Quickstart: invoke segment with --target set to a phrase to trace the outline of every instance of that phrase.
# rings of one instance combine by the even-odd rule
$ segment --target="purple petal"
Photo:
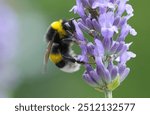
[[[78,22],[79,27],[86,32],[89,33],[90,29],[82,23],[80,22]]]
[[[118,41],[124,41],[126,37],[129,33],[130,32],[130,28],[129,25],[126,24],[122,26],[121,34],[120,35],[118,39]]]
[[[137,34],[137,33],[134,28],[133,29],[130,25],[130,34],[134,36],[138,35]]]
[[[92,5],[93,10],[94,9],[99,7],[100,8],[108,8],[106,7],[113,9],[115,8],[113,4],[114,3],[109,2],[105,0],[98,0],[100,1],[96,0],[95,0],[93,4]]]
[[[123,53],[120,58],[120,62],[123,64],[124,64],[132,58],[135,58],[136,56],[137,55],[132,52],[128,51],[124,53]]]
[[[114,32],[115,31],[111,28],[102,28],[101,31],[103,37],[106,38],[111,38],[113,36]]]
[[[93,4],[96,0],[88,0],[90,5],[92,6]]]
[[[82,50],[82,55],[86,55],[87,53],[87,49],[86,45],[82,45],[80,46]]]
[[[127,4],[126,5],[126,10],[127,14],[133,14],[133,9],[131,5]]]
[[[74,13],[78,13],[79,16],[80,14],[80,17],[84,18],[85,16],[84,8],[80,0],[76,0],[76,6],[75,6],[70,10],[71,11],[69,12],[74,11]]]
[[[113,81],[117,76],[118,72],[118,68],[115,66],[111,71],[111,77]]]
[[[88,26],[91,30],[93,28],[91,19],[89,17],[88,19],[87,17],[86,22],[87,28]]]
[[[73,21],[76,29],[76,34],[75,32],[76,36],[76,37],[78,40],[85,41],[85,39],[81,30],[79,26],[78,25],[78,24],[75,20]]]
[[[84,7],[90,6],[89,5],[89,4],[88,0],[81,0],[82,3]]]
[[[121,75],[120,78],[120,82],[122,82],[128,75],[130,71],[129,67],[128,69],[127,67]]]
[[[95,70],[93,70],[93,68],[88,64],[85,65],[86,68],[86,72],[84,74],[86,75],[86,78],[88,78],[88,80],[90,79],[91,82],[96,83],[97,86],[99,84],[99,82],[101,82],[101,80],[100,77],[98,75]],[[87,77],[87,73],[89,77]],[[89,77],[90,77],[90,78]]]
[[[117,53],[120,55],[121,55],[128,50],[127,46],[125,44],[124,46],[120,52]]]
[[[90,74],[83,74],[83,77],[84,81],[93,87],[98,87],[97,82],[96,84],[94,80],[93,82],[93,79],[88,75]]]
[[[105,13],[101,15],[100,14],[99,21],[99,22],[101,26],[101,32],[104,38],[111,38],[113,36],[114,32],[118,33],[118,31],[116,27],[114,25],[113,27],[114,19],[114,13],[112,12],[107,12],[109,13]]]
[[[115,42],[111,49],[110,50],[110,51],[112,54],[116,52],[119,46],[119,42]]]
[[[118,65],[119,69],[119,73],[121,76],[126,68],[126,65],[124,64],[120,64]]]
[[[129,0],[119,0],[118,5],[117,15],[121,16],[125,10],[126,8],[126,2]]]
[[[85,64],[86,72],[89,73],[91,71],[93,71],[93,69],[91,65],[87,64]]]
[[[110,48],[112,44],[112,40],[110,39],[105,38],[103,42],[103,43],[105,50],[106,51],[110,50]]]
[[[95,42],[96,46],[95,44],[94,54],[95,56],[102,57],[104,56],[104,49],[103,45],[101,41],[95,38]]]
[[[110,61],[108,65],[108,70],[111,72],[114,66],[112,61]]]
[[[115,17],[114,19],[114,13],[112,12],[107,12],[109,13],[105,13],[101,15],[100,15],[99,19],[99,23],[100,23],[102,27],[109,28],[111,28],[113,25]]]
[[[116,0],[110,0],[111,3],[115,3]]]
[[[127,45],[123,42],[120,42],[120,44],[116,52],[118,55],[121,55],[128,50],[128,49]]]
[[[93,44],[93,42],[92,44],[91,42],[87,44],[87,49],[89,54],[94,55],[94,51],[95,47]]]
[[[123,17],[123,18],[120,19],[120,21],[119,25],[121,28],[121,30],[123,26],[127,23],[127,19]]]
[[[99,7],[99,11],[101,15],[107,12],[107,8],[103,5],[104,6]]]
[[[77,6],[76,5],[72,7],[69,12],[72,12],[73,11],[75,15],[77,12]]]
[[[119,16],[115,18],[113,25],[118,26],[118,25],[120,22],[120,17]]]
[[[101,3],[95,0],[95,1],[92,6],[93,9],[97,9],[96,8],[101,6]]]
[[[96,70],[98,74],[106,83],[110,83],[111,81],[111,77],[109,72],[104,66],[102,62],[101,58],[97,57],[95,59],[97,67],[96,66]]]
[[[87,52],[88,54],[86,45],[80,45],[80,47],[82,51],[81,50],[82,53],[81,54],[83,55],[79,55],[77,59],[77,60],[85,62],[88,62],[88,59]]]
[[[101,78],[100,77],[97,73],[97,72],[93,70],[94,71],[90,71],[89,74],[93,80],[94,81],[97,83],[101,82]]]
[[[92,22],[93,25],[95,30],[98,32],[101,32],[101,29],[99,24],[96,19],[93,19]]]
[[[125,45],[125,43],[124,42],[120,42],[118,47],[116,53],[118,53],[122,50]]]

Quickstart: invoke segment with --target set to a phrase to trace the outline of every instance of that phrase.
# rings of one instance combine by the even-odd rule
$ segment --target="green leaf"
[[[117,88],[120,84],[120,76],[119,76],[115,78],[111,83],[107,85],[108,90],[112,91]]]
[[[96,88],[94,89],[100,92],[105,92],[103,90],[99,88]]]

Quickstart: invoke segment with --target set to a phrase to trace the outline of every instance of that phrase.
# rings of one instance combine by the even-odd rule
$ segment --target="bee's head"
[[[73,34],[75,31],[75,26],[73,22],[74,19],[70,19],[69,21],[63,20],[62,24],[64,29],[68,32]]]

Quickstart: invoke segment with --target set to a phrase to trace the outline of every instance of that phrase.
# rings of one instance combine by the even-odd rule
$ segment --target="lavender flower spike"
[[[112,97],[112,91],[118,87],[124,80],[128,75],[131,69],[127,67],[126,64],[129,60],[136,57],[136,56],[137,55],[130,51],[129,52],[129,48],[132,43],[126,43],[126,38],[129,33],[133,36],[134,36],[138,33],[128,24],[128,20],[133,16],[133,10],[132,6],[127,2],[130,0],[76,0],[77,4],[73,7],[71,11],[75,11],[73,12],[81,17],[77,21],[73,21],[76,29],[76,33],[75,37],[78,41],[82,41],[84,44],[80,44],[81,51],[81,55],[79,55],[78,60],[81,61],[85,61],[85,71],[83,75],[83,78],[89,85],[102,92],[104,92],[106,97]],[[94,37],[90,41],[90,42],[84,37],[84,33],[85,33],[89,34],[89,38]],[[89,32],[91,31],[92,33]],[[92,60],[93,62],[90,61]]]

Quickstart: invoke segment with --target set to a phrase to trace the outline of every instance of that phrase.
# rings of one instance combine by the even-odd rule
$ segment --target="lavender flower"
[[[126,64],[131,58],[135,58],[136,56],[137,55],[130,51],[129,52],[129,48],[132,43],[126,43],[125,40],[128,34],[130,34],[134,36],[137,34],[135,30],[128,24],[128,20],[133,16],[133,9],[131,5],[127,3],[129,1],[127,0],[76,0],[76,5],[70,10],[78,14],[81,18],[76,21],[74,21],[74,22],[76,29],[76,39],[81,42],[81,41],[85,43],[80,45],[82,52],[78,59],[81,61],[85,61],[86,64],[84,64],[86,70],[85,71],[83,75],[83,79],[90,85],[96,89],[102,92],[105,92],[107,98],[108,97],[112,97],[111,92],[118,87],[123,80],[127,77],[131,69],[127,67]],[[92,36],[93,42],[88,42],[88,39],[85,38],[83,32],[85,32],[89,34],[89,36]],[[91,60],[93,60],[92,64]]]
[[[16,84],[17,74],[15,70],[15,67],[13,62],[14,60],[17,49],[17,25],[16,16],[15,14],[10,7],[6,5],[7,4],[2,1],[0,1],[0,97],[9,97],[14,85]]]

